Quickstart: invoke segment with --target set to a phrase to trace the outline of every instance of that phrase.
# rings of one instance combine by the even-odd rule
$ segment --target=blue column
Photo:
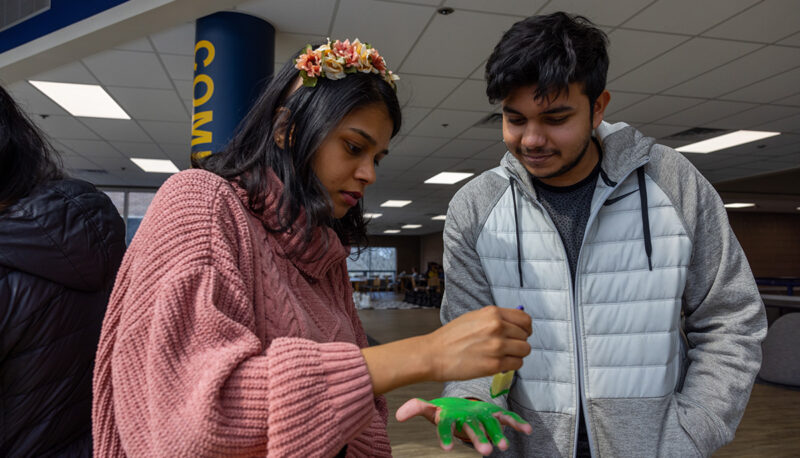
[[[271,24],[257,17],[237,12],[220,12],[197,19],[196,26],[191,153],[192,160],[204,158],[221,150],[232,137],[238,124],[248,111],[273,73],[274,65],[274,43],[275,31]]]

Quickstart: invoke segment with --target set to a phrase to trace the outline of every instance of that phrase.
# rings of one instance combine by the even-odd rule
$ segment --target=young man
[[[534,426],[530,437],[508,430],[510,446],[504,456],[707,456],[731,440],[745,408],[761,359],[760,343],[767,333],[764,309],[745,256],[730,227],[721,200],[710,184],[682,155],[622,123],[611,125],[602,121],[610,96],[605,87],[608,62],[605,34],[584,18],[558,13],[527,18],[507,31],[486,63],[489,100],[503,102],[503,138],[509,151],[498,166],[465,185],[451,201],[444,233],[444,265],[447,283],[441,314],[444,324],[464,313],[491,304],[512,308],[522,304],[533,320],[532,347],[508,395],[491,400],[489,378],[447,384],[444,395],[492,401],[521,415]]]

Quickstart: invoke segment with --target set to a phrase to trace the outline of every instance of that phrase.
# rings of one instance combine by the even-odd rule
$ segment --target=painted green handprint
[[[504,415],[523,425],[528,425],[520,416],[513,412],[501,408],[491,403],[451,397],[446,397],[422,402],[428,402],[440,408],[439,418],[437,429],[441,443],[448,447],[453,441],[452,426],[455,425],[456,432],[462,432],[464,424],[470,428],[481,443],[488,443],[490,438],[492,443],[499,444],[505,437],[502,432],[502,427],[495,414]]]

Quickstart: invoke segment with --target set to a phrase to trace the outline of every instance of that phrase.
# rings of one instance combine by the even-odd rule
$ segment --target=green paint
[[[468,426],[475,434],[482,444],[490,441],[483,432],[484,428],[493,444],[497,444],[504,438],[501,425],[494,415],[498,413],[509,416],[519,423],[528,424],[520,416],[513,412],[501,408],[493,404],[480,401],[474,401],[461,398],[447,397],[429,401],[421,400],[439,407],[440,411],[437,429],[442,444],[449,446],[453,439],[451,427],[454,423],[456,431],[461,432],[464,425]]]

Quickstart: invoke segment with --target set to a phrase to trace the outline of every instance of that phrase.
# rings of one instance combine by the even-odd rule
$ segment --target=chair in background
[[[762,344],[763,357],[760,371],[758,375],[763,381],[796,387],[800,387],[800,345],[800,313],[788,313],[778,318],[769,329],[766,339]]]

